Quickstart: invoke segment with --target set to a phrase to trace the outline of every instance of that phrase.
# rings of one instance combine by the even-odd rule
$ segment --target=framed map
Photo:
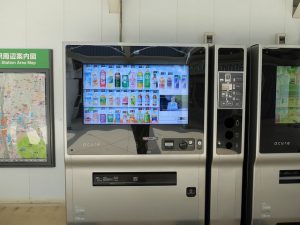
[[[50,68],[40,69],[25,68],[19,69],[0,69],[0,166],[55,166],[54,155],[54,134],[53,130],[52,83]]]

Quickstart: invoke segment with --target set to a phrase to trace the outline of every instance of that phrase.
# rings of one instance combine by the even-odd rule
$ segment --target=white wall
[[[56,157],[56,168],[0,168],[0,201],[63,201],[64,197],[63,120],[63,69],[62,60],[63,50],[62,45],[63,41],[72,41],[113,42],[118,41],[119,19],[117,14],[109,14],[107,0],[0,0],[0,48],[50,48],[54,50],[55,121]],[[202,43],[204,32],[215,32],[217,44],[244,44],[248,45],[256,43],[273,44],[275,39],[275,33],[287,33],[287,44],[300,44],[300,19],[292,19],[292,0],[158,0],[123,0],[124,4],[123,19],[123,42],[161,42]]]

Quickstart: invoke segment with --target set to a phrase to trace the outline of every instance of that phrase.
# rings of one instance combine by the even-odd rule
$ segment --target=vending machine
[[[239,225],[241,221],[242,185],[242,180],[244,153],[245,108],[246,84],[246,48],[243,46],[235,46],[217,45],[210,48],[209,106],[208,129],[208,152],[207,175],[207,187],[206,224],[215,225]]]
[[[152,224],[169,225],[195,225],[204,224],[206,159],[207,98],[208,47],[204,45],[132,45],[121,43],[113,45],[109,44],[93,45],[65,44],[66,53],[67,71],[65,75],[65,108],[66,116],[65,120],[66,142],[65,153],[67,221],[68,225],[78,224],[105,225],[147,225]]]
[[[254,45],[249,50],[250,74],[249,97],[248,101],[249,111],[248,118],[249,130],[246,145],[248,153],[247,158],[245,178],[244,196],[245,196],[243,215],[244,219],[244,224],[285,225],[300,225],[300,46],[290,46],[278,45],[274,46]]]

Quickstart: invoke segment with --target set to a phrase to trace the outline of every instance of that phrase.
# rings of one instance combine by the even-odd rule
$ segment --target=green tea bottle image
[[[150,72],[147,70],[144,75],[144,88],[150,88]]]

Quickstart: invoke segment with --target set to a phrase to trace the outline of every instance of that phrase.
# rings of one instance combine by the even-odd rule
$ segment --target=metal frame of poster
[[[13,116],[6,116],[3,110],[3,106],[6,96],[3,96],[1,101],[1,86],[9,84],[0,80],[0,167],[55,167],[54,117],[53,74],[53,58],[52,60],[53,51],[49,49],[0,49],[0,78],[3,76],[15,75],[28,77],[33,76],[36,80],[34,81],[40,85],[46,84],[43,93],[34,97],[30,88],[26,88],[22,89],[22,85],[17,86],[21,88],[15,96],[23,94],[27,91],[31,99],[35,98],[35,101],[40,101],[41,106],[35,103],[36,108],[45,106],[45,110],[39,115],[43,120],[45,126],[39,127],[37,116],[35,112],[31,111],[31,107],[23,102],[18,103],[13,101],[12,105],[17,104],[20,110],[22,107],[26,113],[12,112]],[[6,92],[12,93],[11,98],[15,90],[12,88]],[[30,85],[30,81],[26,80],[24,86],[26,81]],[[21,80],[15,80],[20,83]],[[12,124],[14,126],[8,126]]]

